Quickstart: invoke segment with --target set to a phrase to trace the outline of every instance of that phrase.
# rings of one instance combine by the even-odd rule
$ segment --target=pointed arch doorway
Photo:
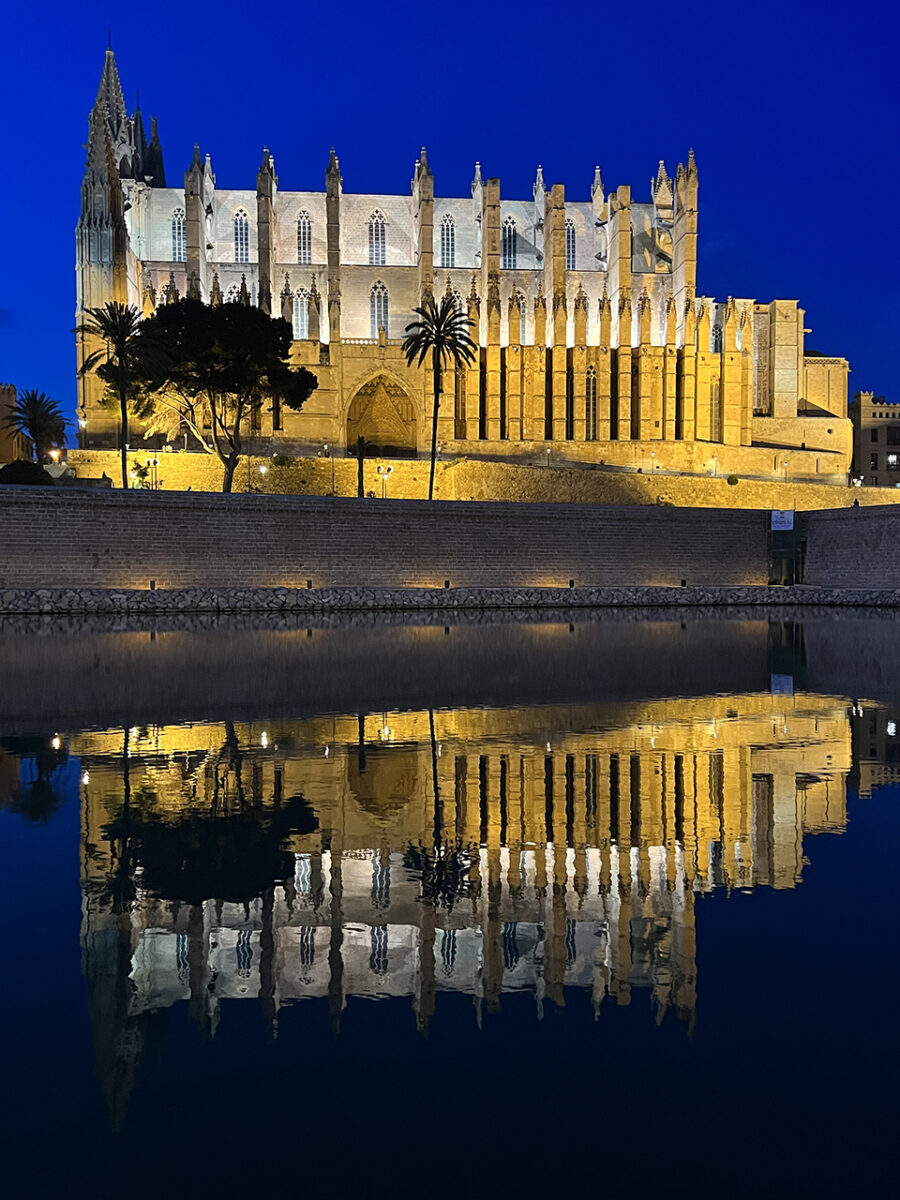
[[[378,375],[360,387],[351,402],[347,419],[347,447],[352,451],[361,435],[366,440],[368,455],[413,458],[417,456],[417,423],[414,405],[405,389],[387,375]]]

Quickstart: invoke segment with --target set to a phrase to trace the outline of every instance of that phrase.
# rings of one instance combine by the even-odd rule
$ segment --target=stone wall
[[[768,517],[764,512],[662,508],[407,502],[277,496],[221,496],[208,493],[120,492],[6,488],[0,496],[0,586],[148,588],[152,579],[157,587],[304,587],[348,586],[417,587],[537,587],[627,585],[745,585],[768,582]]]
[[[442,499],[649,505],[660,504],[718,508],[811,510],[849,507],[855,499],[863,506],[900,503],[900,488],[852,488],[826,484],[743,478],[731,486],[723,475],[669,475],[658,470],[620,471],[588,467],[569,468],[537,461],[547,456],[538,450],[529,460],[514,463],[472,458],[438,461],[434,497]],[[234,479],[234,491],[323,496],[331,493],[332,467],[330,458],[291,457],[285,465],[276,465],[270,457],[243,460]],[[158,482],[161,490],[221,491],[222,469],[217,459],[208,455],[191,453],[156,453]],[[415,460],[392,459],[387,491],[389,498],[424,499],[427,495],[429,464],[426,458]],[[80,477],[98,477],[105,472],[116,485],[120,471],[117,451],[72,450],[67,458]],[[357,460],[341,456],[334,459],[335,493],[340,496],[356,496]],[[383,484],[376,468],[387,460],[366,459],[364,489],[380,498]],[[155,453],[146,451],[129,455],[129,462],[145,463]]]
[[[804,580],[813,585],[858,588],[900,588],[900,509],[883,507],[876,510],[853,508],[837,512],[811,512],[804,520],[808,544]]]

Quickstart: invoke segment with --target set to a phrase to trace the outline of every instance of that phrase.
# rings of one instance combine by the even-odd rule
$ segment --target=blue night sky
[[[553,4],[450,6],[394,0],[381,6],[218,2],[200,7],[32,3],[5,7],[0,65],[4,121],[2,212],[6,249],[0,285],[0,381],[44,389],[74,412],[74,238],[89,112],[99,80],[109,25],[128,105],[139,87],[144,118],[158,117],[168,183],[179,184],[196,139],[210,155],[220,187],[252,187],[264,144],[272,148],[282,188],[322,188],[329,147],[337,148],[347,192],[406,192],[419,148],[426,144],[439,193],[468,196],[475,158],[509,197],[529,197],[538,161],[548,184],[562,181],[571,199],[587,198],[595,162],[600,164],[606,189],[630,182],[636,200],[645,200],[660,157],[672,172],[693,145],[700,175],[699,291],[719,297],[797,298],[807,311],[808,347],[850,358],[852,391],[867,388],[900,400],[896,348],[900,285],[889,263],[884,213],[892,218],[900,186],[896,65],[897,9],[884,3],[731,3]]]

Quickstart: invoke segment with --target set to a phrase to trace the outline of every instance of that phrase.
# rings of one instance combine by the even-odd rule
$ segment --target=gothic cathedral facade
[[[845,482],[850,465],[851,429],[847,416],[847,361],[804,350],[804,312],[794,300],[713,299],[697,292],[698,173],[692,152],[671,178],[661,161],[645,201],[634,200],[628,185],[607,192],[596,167],[588,200],[568,200],[562,185],[546,186],[539,166],[530,199],[504,199],[498,179],[484,178],[477,162],[469,196],[440,198],[424,148],[405,196],[345,193],[338,159],[332,149],[321,192],[279,191],[273,156],[265,149],[253,190],[219,189],[210,160],[196,148],[180,187],[168,186],[155,121],[148,140],[141,111],[127,112],[113,52],[107,49],[100,86],[91,117],[77,241],[77,317],[110,299],[131,302],[146,314],[184,295],[212,303],[254,304],[293,325],[292,358],[317,374],[319,387],[300,413],[263,410],[251,435],[257,453],[309,454],[326,444],[344,450],[363,435],[374,453],[421,455],[429,450],[433,383],[426,368],[408,367],[400,343],[424,294],[449,295],[470,318],[479,353],[473,365],[444,375],[438,434],[445,455],[593,464],[615,467]],[[79,377],[78,412],[82,447],[112,447],[118,438],[115,415],[100,404],[99,380]],[[91,349],[80,336],[77,351],[79,366]]]

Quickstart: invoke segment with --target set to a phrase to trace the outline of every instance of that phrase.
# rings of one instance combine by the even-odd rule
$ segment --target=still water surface
[[[579,614],[526,622],[440,626],[330,620],[302,630],[278,621],[116,628],[97,623],[9,625],[0,630],[0,886],[2,890],[5,1194],[174,1194],[355,1195],[561,1192],[581,1196],[627,1187],[637,1195],[891,1195],[898,1057],[896,929],[900,692],[894,690],[900,627],[892,620],[810,614],[805,621],[596,618]]]

